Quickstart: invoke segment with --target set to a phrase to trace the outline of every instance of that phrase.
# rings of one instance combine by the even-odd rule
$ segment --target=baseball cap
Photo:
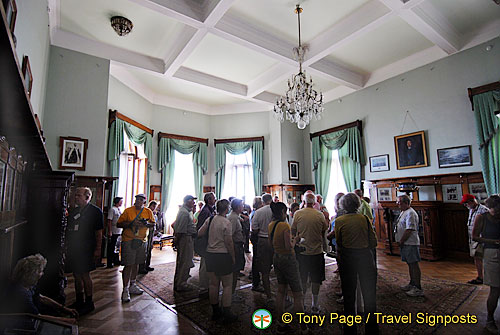
[[[142,193],[138,194],[134,197],[138,198],[136,197],[141,197],[145,199],[146,199],[146,195]]]
[[[460,203],[463,204],[467,202],[475,199],[475,196],[470,194],[464,194]]]
[[[187,203],[186,202],[194,199],[198,199],[197,198],[191,195],[186,195],[183,199],[183,203]]]

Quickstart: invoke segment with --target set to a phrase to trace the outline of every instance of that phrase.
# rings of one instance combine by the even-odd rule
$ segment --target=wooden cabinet
[[[399,210],[395,203],[398,193],[396,186],[401,183],[414,182],[420,189],[411,194],[413,200],[411,206],[419,213],[420,223],[419,233],[421,240],[421,255],[423,259],[434,260],[443,257],[448,257],[456,259],[470,260],[469,254],[467,225],[468,211],[460,202],[462,194],[474,192],[470,185],[477,185],[483,183],[482,172],[474,173],[460,173],[441,175],[434,175],[394,179],[374,180],[370,181],[372,189],[372,203],[375,209],[375,223],[377,238],[387,254],[399,254],[399,246],[395,243],[393,230],[394,222],[399,214]],[[442,190],[449,190],[450,186],[457,193],[452,197]],[[426,201],[431,197],[433,201]]]
[[[263,186],[264,192],[271,194],[273,197],[278,196],[280,201],[285,203],[290,204],[294,202],[300,203],[302,195],[308,190],[315,191],[315,186],[310,184],[268,184]]]
[[[42,137],[41,130],[36,121],[25,85],[10,30],[6,25],[6,19],[4,7],[0,5],[0,160],[0,286],[5,285],[12,269],[19,258],[40,252],[48,261],[45,273],[39,283],[41,293],[64,303],[63,269],[64,265],[63,250],[66,225],[65,217],[67,193],[73,177],[73,172],[54,172]]]
[[[439,210],[440,204],[436,202],[412,202],[411,206],[417,213],[419,217],[419,224],[420,252],[422,259],[433,260],[437,260],[443,256],[442,247],[441,229],[439,223]],[[385,202],[380,204],[378,211],[378,216],[383,218],[383,223],[378,223],[379,235],[384,243],[385,252],[389,254],[400,254],[400,249],[398,244],[395,240],[395,228],[400,211],[395,202]],[[382,231],[379,227],[383,226]]]

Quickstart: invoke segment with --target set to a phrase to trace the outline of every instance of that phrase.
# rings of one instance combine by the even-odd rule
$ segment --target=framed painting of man
[[[86,156],[88,145],[88,139],[84,139],[75,137],[60,137],[60,160],[59,169],[85,170],[86,166]]]
[[[426,149],[425,135],[424,131],[419,131],[413,133],[396,136],[394,137],[396,157],[397,169],[404,169],[424,167],[429,166]]]

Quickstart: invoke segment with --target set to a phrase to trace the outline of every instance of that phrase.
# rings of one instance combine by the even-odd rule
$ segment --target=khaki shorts
[[[124,242],[121,243],[121,264],[125,266],[130,265],[143,264],[146,260],[146,253],[147,243],[143,242],[137,249],[132,249],[132,240]]]
[[[479,242],[475,241],[470,240],[472,241],[469,242],[469,246],[470,256],[473,257],[474,257],[475,251]]]

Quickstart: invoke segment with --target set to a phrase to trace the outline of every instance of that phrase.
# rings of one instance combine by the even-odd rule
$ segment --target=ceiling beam
[[[398,0],[379,0],[426,38],[433,43],[438,46],[448,54],[452,54],[460,50],[461,44],[459,35],[455,30],[452,25],[430,2],[426,1],[416,0],[410,1],[404,4]]]
[[[314,74],[330,80],[342,85],[349,87],[353,89],[359,89],[363,88],[364,84],[364,75],[349,69],[325,58],[308,67],[309,74]]]
[[[210,115],[217,115],[238,114],[245,113],[264,112],[268,112],[273,106],[269,103],[263,103],[247,102],[242,103],[230,104],[211,106],[210,109]]]
[[[291,66],[287,64],[277,63],[271,68],[257,77],[248,84],[248,88],[247,95],[253,97],[273,86],[277,83],[285,81],[294,71],[298,71],[297,66]]]
[[[176,0],[129,0],[137,4],[174,19],[189,26],[197,28],[202,28],[203,26],[202,20],[203,12],[203,8],[194,1]]]
[[[228,94],[241,98],[246,97],[247,90],[246,86],[241,84],[237,83],[201,72],[188,68],[184,67],[180,67],[178,71],[174,75],[174,77],[193,83],[214,88]]]
[[[385,23],[395,15],[383,5],[375,0],[371,0],[350,15],[346,17],[312,40],[309,44],[309,50],[306,54],[304,65],[308,66],[322,59],[330,54],[339,47],[354,40],[363,34],[373,30]]]
[[[60,29],[56,29],[52,37],[51,43],[57,46],[73,50],[98,57],[116,61],[160,73],[164,73],[165,67],[163,60],[143,55],[135,52],[105,44],[105,43],[89,39]]]

